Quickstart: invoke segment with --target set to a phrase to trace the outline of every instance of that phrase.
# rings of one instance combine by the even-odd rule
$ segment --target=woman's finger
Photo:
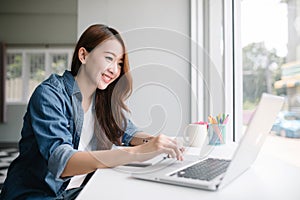
[[[177,157],[175,151],[171,148],[166,148],[165,147],[164,152],[168,154],[168,157],[175,158]]]
[[[169,139],[167,144],[166,146],[174,151],[176,155],[177,160],[182,160],[182,153],[180,149],[177,144],[177,142],[172,139]]]

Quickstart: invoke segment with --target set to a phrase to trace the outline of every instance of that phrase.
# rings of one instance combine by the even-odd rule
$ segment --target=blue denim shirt
[[[71,177],[65,179],[59,178],[71,156],[77,151],[83,122],[84,113],[81,105],[82,97],[80,90],[74,78],[70,72],[66,71],[62,76],[52,75],[37,87],[30,100],[28,106],[27,111],[24,117],[24,122],[22,132],[22,137],[19,143],[20,154],[11,164],[8,171],[8,175],[5,181],[2,191],[0,199],[36,199],[50,199],[62,193],[67,186]],[[130,120],[127,120],[127,126],[122,141],[127,146],[135,133],[139,131]]]

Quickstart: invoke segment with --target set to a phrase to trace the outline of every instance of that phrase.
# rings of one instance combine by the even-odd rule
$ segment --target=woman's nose
[[[118,67],[118,63],[117,62],[113,62],[109,67],[109,69],[110,73],[115,74],[117,74],[119,69]]]

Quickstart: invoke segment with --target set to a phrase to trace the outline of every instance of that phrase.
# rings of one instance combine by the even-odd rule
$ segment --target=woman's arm
[[[130,148],[108,150],[94,151],[80,151],[73,154],[67,163],[66,167],[61,175],[62,178],[65,177],[83,174],[89,173],[99,168],[105,168],[112,167],[132,162],[136,160],[135,156],[131,152]]]
[[[171,138],[164,135],[158,135],[160,136],[153,137],[147,143],[140,145],[132,147],[123,148],[110,150],[97,151],[83,152],[77,152],[71,156],[61,176],[62,178],[75,175],[84,174],[94,171],[99,168],[104,168],[113,167],[126,164],[133,162],[140,161],[140,162],[148,160],[162,153],[168,154],[173,158],[175,158],[179,160],[183,160],[182,153],[182,148],[178,146],[176,140]]]

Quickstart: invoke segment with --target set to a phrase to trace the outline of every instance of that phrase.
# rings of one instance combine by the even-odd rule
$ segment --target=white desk
[[[91,179],[82,191],[77,198],[77,200],[84,200],[103,199],[107,200],[111,199],[132,200],[139,199],[148,200],[161,199],[184,200],[188,199],[215,200],[221,199],[224,200],[258,200],[262,199],[267,200],[300,200],[300,169],[296,167],[287,164],[281,161],[261,153],[252,167],[231,183],[224,188],[215,192],[196,189],[154,182],[140,180],[131,178],[129,172],[125,173],[118,169],[103,169],[97,170]],[[219,147],[214,150],[212,154],[217,154],[221,152],[227,157],[231,155],[227,149],[227,154],[224,154],[224,147]],[[131,170],[135,170],[132,166]],[[193,149],[191,152],[195,152]]]

